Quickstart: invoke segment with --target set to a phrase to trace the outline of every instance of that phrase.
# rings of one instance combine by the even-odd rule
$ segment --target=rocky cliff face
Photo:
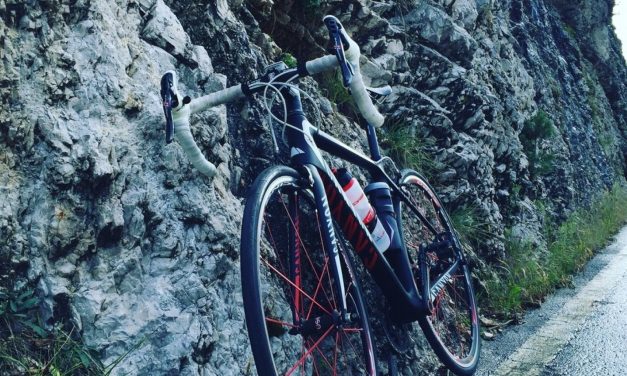
[[[422,150],[432,159],[431,176],[452,211],[467,208],[485,224],[489,236],[478,239],[477,256],[489,262],[504,254],[503,235],[506,228],[513,236],[542,245],[538,202],[560,219],[615,182],[624,181],[627,128],[627,70],[610,23],[612,1],[508,0],[369,1],[198,0],[185,2],[154,0],[66,0],[26,1],[0,0],[0,98],[0,287],[34,285],[43,301],[40,312],[48,324],[59,322],[78,327],[86,344],[96,349],[106,364],[137,346],[114,372],[120,374],[251,374],[254,368],[245,331],[239,277],[239,229],[246,188],[261,169],[276,160],[261,107],[241,103],[214,109],[194,119],[196,136],[209,159],[218,165],[219,175],[211,182],[194,171],[177,145],[164,146],[162,111],[158,92],[161,73],[174,68],[181,77],[181,90],[196,96],[251,78],[286,51],[299,58],[317,57],[325,52],[326,32],[320,20],[325,13],[337,15],[362,47],[364,71],[373,85],[390,84],[396,93],[382,108],[388,119],[387,129],[399,127],[426,141]],[[323,126],[356,147],[363,147],[364,136],[351,118],[331,113],[333,106],[314,81],[306,82],[324,112]],[[413,353],[401,361],[405,373],[419,374],[433,366],[423,354]]]

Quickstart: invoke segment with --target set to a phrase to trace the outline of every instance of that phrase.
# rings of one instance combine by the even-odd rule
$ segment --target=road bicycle
[[[171,71],[163,75],[161,92],[166,120],[166,140],[169,144],[175,136],[196,168],[211,178],[216,168],[207,161],[194,141],[189,126],[189,115],[239,99],[261,95],[269,116],[283,127],[282,139],[289,146],[291,165],[269,167],[256,178],[246,199],[241,235],[241,273],[246,323],[257,372],[261,375],[293,374],[334,375],[377,375],[376,351],[366,306],[353,261],[359,258],[385,298],[391,320],[400,325],[417,321],[434,351],[445,366],[458,375],[472,375],[477,367],[480,350],[479,324],[469,265],[451,221],[435,191],[422,175],[412,169],[399,171],[390,159],[381,155],[375,130],[384,120],[369,96],[385,96],[392,90],[388,87],[375,89],[364,86],[359,66],[360,49],[334,16],[326,16],[323,20],[329,32],[333,53],[289,68],[282,62],[271,64],[260,78],[192,100],[179,95],[175,73]],[[360,113],[365,118],[370,157],[364,155],[311,124],[303,111],[297,79],[336,69],[341,71],[344,86],[349,90]],[[379,221],[384,224],[389,244],[381,247],[349,198],[336,170],[325,161],[321,150],[369,172],[371,183],[366,189]],[[284,110],[282,118],[271,109],[277,105]],[[386,163],[393,167],[389,175],[385,168]]]

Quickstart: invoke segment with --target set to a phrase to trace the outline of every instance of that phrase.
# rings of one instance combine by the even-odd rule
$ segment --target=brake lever
[[[343,87],[350,87],[354,73],[353,69],[346,59],[344,52],[344,45],[348,46],[349,42],[342,33],[342,25],[336,17],[332,16],[326,16],[323,20],[329,32],[329,34],[332,44],[332,48],[338,61],[342,73],[343,83]]]
[[[174,130],[172,115],[172,109],[178,106],[178,98],[173,90],[175,78],[173,72],[169,71],[162,76],[161,83],[161,90],[160,92],[163,104],[164,113],[166,120],[166,124],[165,128],[166,134],[166,144],[170,144],[173,140]]]

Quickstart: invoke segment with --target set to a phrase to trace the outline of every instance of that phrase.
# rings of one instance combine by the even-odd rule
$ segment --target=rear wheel
[[[241,261],[242,284],[247,327],[257,371],[261,375],[374,375],[376,371],[374,348],[360,289],[355,279],[351,263],[339,238],[340,271],[334,270],[336,264],[331,261],[322,241],[321,223],[311,191],[301,185],[300,175],[294,170],[286,167],[272,167],[257,178],[246,203],[242,228]],[[345,287],[346,313],[342,314],[342,298],[336,283],[336,275],[340,275]]]
[[[441,247],[425,254],[430,273],[428,277],[432,285],[444,275],[442,287],[431,298],[431,315],[421,316],[418,321],[429,343],[441,361],[457,375],[472,375],[475,371],[478,363],[480,350],[480,341],[476,302],[469,269],[458,246],[452,247]],[[411,261],[416,283],[419,288],[423,285],[418,261],[420,244],[434,244],[446,236],[458,244],[457,237],[449,218],[433,189],[420,174],[411,170],[404,170],[399,184],[402,190],[410,199],[414,207],[429,221],[440,236],[436,236],[409,206],[401,204],[400,211],[400,229]],[[447,275],[447,270],[456,263],[460,266]]]

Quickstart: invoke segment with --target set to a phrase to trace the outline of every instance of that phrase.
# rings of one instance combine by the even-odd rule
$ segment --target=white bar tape
[[[379,112],[373,104],[371,99],[365,88],[359,68],[356,67],[354,76],[350,86],[351,90],[352,96],[360,112],[369,124],[375,127],[380,127],[384,122],[384,117]]]
[[[230,87],[217,92],[212,93],[196,99],[192,100],[190,104],[191,110],[191,114],[206,110],[206,109],[233,101],[237,99],[245,97],[240,84],[235,86]]]
[[[349,48],[345,52],[346,58],[353,68],[354,74],[350,87],[352,96],[361,114],[369,124],[375,127],[380,127],[384,122],[384,117],[379,112],[373,104],[371,99],[365,88],[360,70],[359,60],[360,56],[360,49],[356,42],[351,39],[343,28],[341,31],[349,42]]]
[[[328,55],[309,61],[305,64],[307,72],[311,75],[318,74],[332,69],[338,66],[339,64],[335,55]]]
[[[209,178],[212,178],[216,173],[216,167],[210,162],[206,160],[193,138],[190,127],[190,106],[184,106],[179,109],[172,112],[175,138],[180,145],[192,164],[203,174]]]
[[[174,109],[172,113],[175,138],[180,145],[190,161],[200,172],[209,178],[214,177],[217,171],[215,166],[205,158],[200,149],[194,140],[191,132],[190,123],[190,115],[205,110],[209,108],[230,102],[239,98],[244,97],[240,84],[193,100],[187,105]]]

